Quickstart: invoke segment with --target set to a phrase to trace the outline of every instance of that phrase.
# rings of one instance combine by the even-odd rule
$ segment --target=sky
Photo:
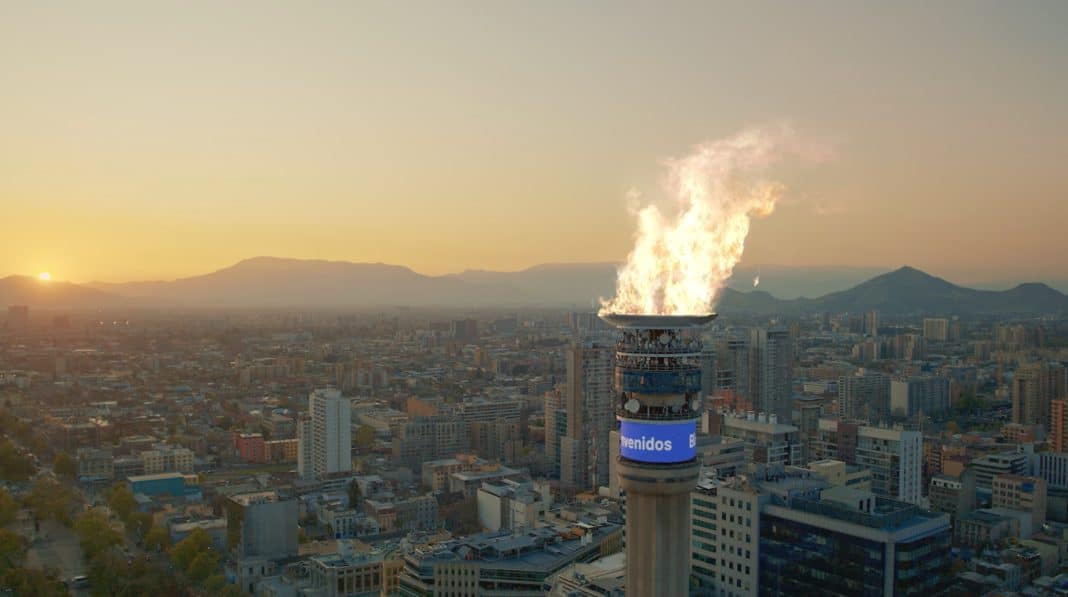
[[[632,245],[635,226],[626,195],[634,188],[655,202],[664,178],[664,160],[750,126],[786,122],[810,137],[834,142],[835,158],[827,163],[785,166],[773,173],[789,190],[774,214],[753,223],[742,264],[896,266],[907,264],[960,281],[1068,278],[1068,3],[1060,2],[369,2],[142,2],[0,2],[0,276],[51,271],[55,279],[114,281],[172,278],[204,273],[256,255],[396,263],[430,275],[472,269],[513,270],[548,262],[623,261]]]

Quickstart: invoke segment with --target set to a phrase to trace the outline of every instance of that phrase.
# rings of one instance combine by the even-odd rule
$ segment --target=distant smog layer
[[[18,276],[0,279],[0,300],[3,304],[79,308],[110,306],[177,307],[279,307],[288,306],[331,307],[408,306],[561,306],[595,310],[600,299],[614,292],[616,265],[607,263],[542,265],[517,272],[470,271],[446,276],[425,276],[405,267],[393,265],[260,257],[205,275],[167,281],[83,285]],[[965,288],[907,266],[887,273],[874,269],[769,268],[760,271],[738,270],[728,288],[721,293],[716,308],[719,312],[778,313],[879,310],[889,313],[1068,313],[1068,296],[1042,283],[1025,283],[1000,291]],[[758,289],[752,289],[754,276],[762,278]]]

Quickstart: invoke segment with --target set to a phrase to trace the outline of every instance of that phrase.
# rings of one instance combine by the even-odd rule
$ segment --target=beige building
[[[1002,474],[994,477],[992,484],[992,508],[1001,508],[1030,513],[1032,520],[1032,529],[1037,532],[1045,522],[1047,493],[1047,485],[1044,479],[1036,477],[1030,477],[1012,474]]]
[[[166,472],[194,472],[194,455],[192,451],[186,448],[170,446],[163,444],[158,444],[153,449],[140,452],[140,458],[144,466],[144,474],[156,474]]]
[[[840,460],[826,459],[811,462],[807,469],[823,478],[832,486],[846,487],[857,490],[870,491],[872,484],[872,470],[858,466],[851,466]]]

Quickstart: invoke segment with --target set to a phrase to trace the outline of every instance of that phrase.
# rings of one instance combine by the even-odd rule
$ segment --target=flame
[[[732,137],[701,143],[686,157],[667,160],[668,176],[667,190],[679,203],[678,212],[672,217],[665,216],[656,205],[649,204],[637,212],[638,226],[634,248],[618,271],[616,297],[610,301],[602,299],[601,313],[676,315],[689,315],[709,313],[743,253],[751,217],[763,217],[772,213],[785,188],[781,183],[755,178],[760,171],[789,154],[807,153],[789,126],[745,130]]]
[[[761,276],[757,275],[754,278],[753,283],[753,287],[755,288],[759,286],[760,282],[760,277]]]

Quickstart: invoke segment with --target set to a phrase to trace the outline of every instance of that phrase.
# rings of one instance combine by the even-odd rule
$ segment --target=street
[[[41,531],[37,540],[33,541],[26,558],[26,567],[37,569],[51,568],[58,571],[58,576],[61,580],[69,581],[72,577],[87,574],[86,567],[82,557],[82,551],[77,538],[73,531],[54,521],[41,522]],[[72,590],[73,595],[88,595],[88,590]],[[27,536],[32,536],[32,522],[28,529]]]

